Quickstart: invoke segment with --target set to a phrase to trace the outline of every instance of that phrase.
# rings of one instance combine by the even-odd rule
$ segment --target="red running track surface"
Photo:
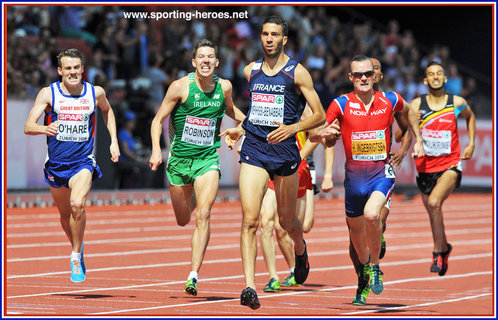
[[[56,208],[7,208],[4,220],[4,316],[186,316],[193,317],[216,316],[316,316],[325,317],[358,316],[495,316],[495,255],[493,201],[492,194],[454,194],[445,202],[443,209],[447,236],[453,247],[447,274],[442,277],[429,272],[433,248],[428,216],[418,195],[409,200],[399,196],[394,197],[386,232],[387,252],[380,265],[384,273],[384,291],[380,296],[370,293],[365,306],[351,305],[356,286],[356,277],[348,255],[348,241],[343,199],[321,199],[316,201],[314,228],[305,236],[308,246],[311,270],[307,282],[302,286],[282,289],[280,293],[263,293],[263,287],[269,279],[260,250],[256,264],[256,282],[261,308],[256,311],[240,304],[240,293],[245,287],[239,246],[241,211],[240,202],[216,202],[212,211],[212,235],[199,276],[199,294],[195,297],[184,294],[183,290],[190,268],[190,242],[195,219],[186,227],[177,227],[171,205],[87,206],[87,225],[85,237],[85,259],[88,280],[77,284],[70,281],[69,257],[71,248],[60,226]],[[281,282],[288,274],[288,267],[277,248],[277,265]]]

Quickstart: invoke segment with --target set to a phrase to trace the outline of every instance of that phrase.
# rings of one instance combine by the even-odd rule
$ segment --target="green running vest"
[[[175,156],[180,157],[202,157],[216,152],[216,148],[220,147],[220,137],[219,137],[221,122],[224,115],[226,107],[222,87],[217,76],[214,76],[215,88],[212,92],[206,93],[200,90],[196,84],[194,77],[194,72],[188,74],[189,80],[189,92],[188,97],[184,103],[178,103],[175,107],[170,117],[169,130],[171,145],[170,153]]]

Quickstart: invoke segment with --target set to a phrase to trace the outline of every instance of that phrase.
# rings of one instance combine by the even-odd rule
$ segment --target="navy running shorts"
[[[291,138],[288,139],[277,144],[270,144],[265,140],[246,131],[244,140],[242,144],[240,155],[240,162],[246,163],[263,168],[268,172],[271,180],[274,180],[274,175],[283,176],[289,176],[295,173],[298,169],[301,162],[301,158],[296,140]]]

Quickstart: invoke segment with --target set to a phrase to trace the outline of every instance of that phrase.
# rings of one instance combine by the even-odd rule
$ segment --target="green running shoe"
[[[370,280],[370,276],[371,268],[369,262],[365,263],[367,264],[363,264],[359,266],[360,270],[358,273],[358,286],[363,288],[367,284],[368,284]]]
[[[381,259],[385,256],[386,250],[386,242],[384,236],[385,235],[382,235],[381,244],[381,248],[379,256],[379,259]]]
[[[264,289],[264,292],[280,292],[280,284],[278,280],[274,278],[271,278]]]
[[[188,280],[185,287],[184,292],[190,295],[196,296],[198,292],[197,289],[197,279],[193,278],[192,278]]]
[[[352,302],[353,305],[356,305],[361,306],[366,304],[366,298],[368,294],[370,291],[370,287],[368,282],[364,288],[362,288],[359,286],[358,286],[355,297],[354,298]]]
[[[299,286],[295,280],[294,273],[291,273],[290,275],[286,277],[284,282],[280,284],[282,285],[280,286],[288,287],[295,286]]]
[[[377,294],[381,294],[383,291],[383,282],[382,277],[383,273],[380,269],[378,265],[375,265],[371,267],[370,272],[370,287],[373,293]]]

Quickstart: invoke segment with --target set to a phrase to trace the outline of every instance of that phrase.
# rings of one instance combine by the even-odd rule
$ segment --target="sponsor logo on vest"
[[[269,94],[265,94],[253,93],[253,101],[258,102],[276,103],[275,95]]]
[[[58,120],[67,121],[87,121],[88,119],[88,115],[78,114],[71,114],[63,113],[58,115]]]

